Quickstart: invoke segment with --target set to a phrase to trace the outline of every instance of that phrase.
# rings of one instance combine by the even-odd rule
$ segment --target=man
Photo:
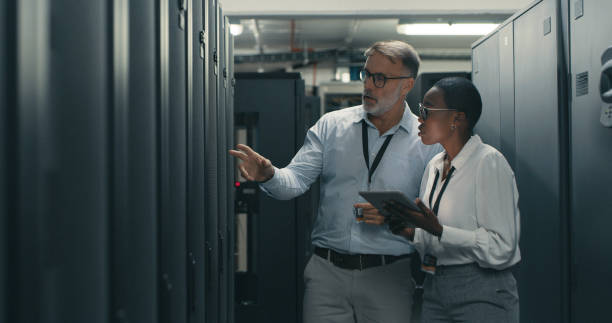
[[[262,190],[274,198],[291,199],[304,193],[317,178],[321,176],[321,196],[318,214],[312,233],[312,241],[316,251],[304,270],[305,289],[303,313],[305,323],[381,322],[386,323],[410,321],[414,287],[410,267],[411,256],[414,250],[408,241],[392,234],[378,211],[360,197],[357,192],[371,190],[400,190],[413,199],[418,196],[421,178],[428,161],[442,149],[438,146],[424,146],[418,136],[418,122],[403,99],[413,87],[420,62],[417,52],[409,45],[400,41],[375,42],[365,53],[367,58],[361,77],[364,83],[363,105],[344,109],[326,114],[308,131],[304,144],[288,166],[282,169],[275,168],[269,160],[244,145],[238,145],[239,151],[231,149],[230,154],[244,161],[239,167],[243,177],[248,180],[260,182]],[[361,216],[356,219],[354,211]]]

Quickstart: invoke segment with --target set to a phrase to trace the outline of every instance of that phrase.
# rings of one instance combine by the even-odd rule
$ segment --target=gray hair
[[[415,79],[417,76],[420,64],[420,58],[416,50],[409,44],[405,42],[397,40],[390,40],[388,41],[380,41],[375,43],[365,51],[364,55],[368,57],[372,56],[376,52],[377,52],[387,57],[394,65],[398,59],[412,74]]]

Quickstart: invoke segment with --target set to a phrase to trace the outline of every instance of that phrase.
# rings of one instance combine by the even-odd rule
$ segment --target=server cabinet
[[[205,193],[207,204],[205,221],[206,233],[206,293],[206,322],[218,322],[219,292],[219,256],[218,243],[219,239],[218,228],[219,204],[218,177],[218,156],[217,98],[218,76],[217,31],[217,0],[209,0],[205,15],[206,19],[205,45],[209,58],[205,63],[205,79],[207,83],[205,90],[205,99],[208,105],[205,111],[204,121],[205,125],[205,154],[206,176],[206,188]]]
[[[187,1],[173,1],[161,0],[160,5],[161,67],[160,76],[161,80],[160,139],[160,167],[161,205],[159,225],[160,243],[160,273],[161,277],[160,314],[160,322],[185,322],[187,305],[186,280],[186,240],[186,164],[186,116],[187,110],[186,85],[186,21]]]
[[[226,236],[228,246],[226,250],[227,260],[227,282],[225,287],[227,291],[226,299],[227,309],[227,322],[234,322],[234,296],[235,248],[235,185],[235,163],[234,158],[228,156],[226,169],[228,178],[227,183],[227,217],[228,215]],[[226,88],[226,133],[228,149],[235,149],[234,136],[234,88],[235,84],[234,73],[234,57],[233,53],[234,49],[233,37],[230,31],[229,17],[225,17],[225,60],[226,70],[224,71]]]
[[[484,142],[498,149],[500,146],[500,104],[499,100],[500,90],[500,70],[499,47],[499,33],[491,35],[491,36],[473,49],[473,82],[480,91],[482,100],[483,107],[481,115],[479,120],[475,127],[474,132],[480,136]]]
[[[500,28],[498,33],[499,49],[499,148],[513,170],[516,169],[515,164],[515,155],[516,151],[515,138],[515,112],[514,57],[514,23],[512,22]],[[483,109],[488,109],[488,107],[483,100]],[[495,117],[490,119],[497,121]],[[492,98],[487,97],[487,101]]]
[[[562,260],[563,254],[566,250],[561,234],[563,217],[561,189],[560,148],[563,143],[559,136],[559,109],[557,81],[557,62],[558,56],[555,5],[553,1],[542,1],[514,20],[515,92],[515,112],[516,178],[520,196],[519,205],[521,212],[521,247],[522,261],[520,265],[518,282],[521,299],[521,319],[527,321],[550,322],[562,322],[564,284],[562,277],[565,265]]]
[[[14,137],[9,130],[7,126],[8,114],[9,105],[10,106],[7,87],[14,82],[13,73],[9,73],[8,68],[8,57],[13,43],[9,43],[9,34],[8,29],[10,25],[7,13],[12,11],[7,3],[2,3],[0,13],[0,54],[0,75],[4,76],[0,78],[0,180],[0,321],[8,321],[7,305],[8,301],[6,294],[9,289],[8,284],[7,274],[9,234],[9,209],[7,195],[8,189],[12,186],[8,178],[8,174],[12,172],[9,169],[7,154],[7,147],[10,143],[10,138]]]
[[[611,227],[612,193],[610,186],[612,176],[608,170],[612,156],[612,128],[603,125],[612,121],[612,103],[610,89],[612,85],[612,41],[610,12],[612,12],[612,2],[604,0],[586,0],[582,1],[571,1],[569,19],[571,43],[571,79],[572,89],[571,114],[571,154],[572,266],[572,321],[577,322],[593,322],[606,320],[610,315],[606,306],[601,306],[601,300],[612,298],[612,293],[609,288],[612,284],[612,279],[609,274],[612,270],[612,257],[610,251],[612,239],[606,228]]]
[[[514,169],[519,193],[519,206],[521,213],[521,235],[520,242],[522,261],[513,270],[517,276],[520,297],[522,321],[551,322],[561,322],[568,319],[563,313],[568,306],[567,261],[568,250],[566,181],[567,177],[563,170],[568,143],[565,139],[564,110],[560,100],[564,95],[563,88],[558,81],[563,75],[558,73],[559,55],[558,13],[555,1],[537,1],[502,24],[498,30],[473,45],[473,70],[474,80],[483,98],[483,114],[475,130],[482,135],[485,142],[491,143],[501,151]]]
[[[107,213],[109,164],[107,120],[110,103],[107,98],[110,88],[106,66],[110,49],[106,36],[109,29],[107,5],[103,3],[85,2],[72,3],[39,1],[26,1],[8,5],[6,24],[12,24],[9,59],[11,79],[15,82],[10,88],[15,98],[7,124],[12,124],[15,149],[11,157],[15,179],[11,188],[15,206],[10,215],[12,232],[10,272],[11,282],[11,309],[10,322],[107,322],[109,305],[108,228]],[[69,20],[51,19],[60,15],[71,16]],[[97,43],[90,39],[101,39]]]
[[[227,251],[229,243],[227,238],[228,212],[227,197],[228,184],[227,163],[228,155],[227,151],[228,147],[227,136],[227,116],[226,105],[227,73],[226,69],[225,25],[221,3],[218,3],[216,29],[217,27],[217,40],[216,38],[218,60],[217,87],[217,126],[218,133],[217,137],[218,147],[217,160],[218,174],[218,204],[219,208],[218,219],[218,229],[219,245],[218,249],[219,263],[219,291],[218,295],[219,303],[218,311],[219,315],[219,322],[226,322],[227,318],[227,298],[228,292],[227,288],[229,277],[228,272],[232,271],[227,267],[228,259]]]
[[[296,249],[302,233],[297,231],[298,213],[296,200],[283,201],[275,200],[262,193],[256,185],[241,183],[239,196],[249,200],[239,202],[251,205],[246,215],[248,224],[248,270],[236,274],[236,322],[296,322],[300,320],[298,280],[302,279],[302,274],[297,265],[300,257],[304,257],[305,251]],[[280,167],[286,166],[303,143],[304,137],[296,138],[297,129],[303,131],[302,126],[296,124],[303,102],[304,84],[297,73],[268,74],[264,73],[237,73],[236,78],[236,93],[235,102],[236,122],[247,129],[246,143],[251,143],[258,152]],[[283,137],[282,141],[277,140],[279,136]]]
[[[114,1],[111,15],[112,25],[111,62],[109,72],[112,106],[109,117],[109,140],[110,154],[109,203],[111,283],[111,320],[115,322],[157,322],[157,316],[157,203],[157,147],[156,133],[157,113],[156,54],[156,8],[150,1],[139,0],[127,2]]]
[[[483,105],[482,113],[474,132],[481,136],[484,142],[491,145],[501,151],[513,169],[515,169],[514,160],[515,152],[514,113],[514,23],[512,19],[502,24],[498,31],[473,44],[472,71],[472,79],[481,94]]]
[[[206,8],[208,1],[195,1],[191,0],[188,4],[188,12],[187,48],[187,66],[188,70],[187,83],[193,85],[186,88],[190,93],[188,97],[188,127],[187,150],[188,158],[187,163],[188,203],[187,226],[187,285],[187,308],[189,322],[205,322],[206,285],[205,280],[205,220],[207,201],[205,193],[205,159],[204,114],[207,107],[205,93],[206,82],[205,75],[205,65],[208,59],[208,52],[206,51],[204,34],[208,28],[205,25]]]

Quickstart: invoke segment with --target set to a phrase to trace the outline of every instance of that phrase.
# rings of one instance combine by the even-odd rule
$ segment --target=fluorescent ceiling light
[[[397,33],[409,35],[485,35],[489,33],[499,26],[499,24],[491,23],[457,23],[453,24],[443,23],[406,23],[406,24],[397,24]]]
[[[230,31],[233,36],[237,36],[243,33],[244,27],[240,24],[230,24]]]

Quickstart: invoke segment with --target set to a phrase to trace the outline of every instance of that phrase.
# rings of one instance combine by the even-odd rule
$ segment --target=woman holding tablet
[[[386,204],[385,210],[391,214],[389,225],[392,231],[412,240],[422,259],[422,269],[429,273],[425,281],[422,315],[422,322],[519,322],[519,309],[516,282],[509,268],[520,261],[518,195],[513,172],[502,154],[492,147],[482,142],[479,136],[473,134],[473,129],[481,114],[482,104],[479,92],[471,82],[463,78],[445,78],[436,83],[424,96],[423,103],[419,105],[420,118],[419,135],[424,144],[440,143],[445,150],[433,158],[427,166],[422,180],[419,198],[415,201],[421,211],[415,211],[397,202]],[[407,222],[415,225],[416,229],[406,227]]]

